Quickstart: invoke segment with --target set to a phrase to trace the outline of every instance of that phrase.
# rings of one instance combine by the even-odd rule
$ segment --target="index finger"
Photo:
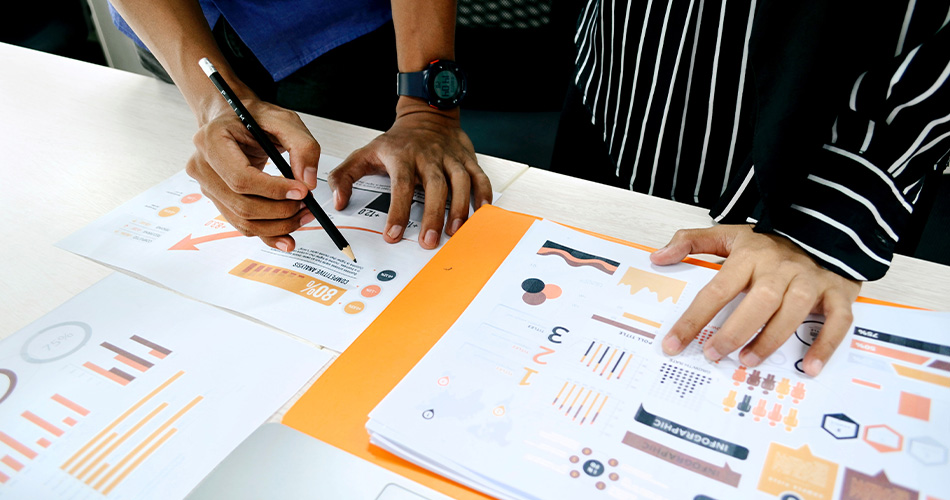
[[[727,259],[720,270],[700,291],[684,313],[676,322],[663,340],[662,345],[663,351],[668,355],[674,355],[680,353],[705,326],[734,298],[748,285],[752,275],[752,266],[741,264],[733,264]]]
[[[295,112],[281,108],[271,107],[257,119],[264,130],[275,138],[280,147],[289,152],[291,169],[295,178],[304,182],[308,189],[315,189],[317,182],[317,173],[321,149],[318,143]]]
[[[205,145],[207,161],[232,192],[245,195],[254,195],[275,200],[293,199],[298,200],[303,199],[309,190],[303,182],[297,180],[287,179],[281,176],[272,176],[251,165],[246,156],[234,138],[220,138]]]

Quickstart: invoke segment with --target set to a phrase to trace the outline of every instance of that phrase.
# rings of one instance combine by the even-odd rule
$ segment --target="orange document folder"
[[[489,497],[408,462],[369,443],[369,435],[365,427],[370,412],[403,378],[454,323],[537,218],[510,212],[491,206],[484,206],[445,245],[367,329],[327,370],[289,411],[281,422],[325,442],[454,498],[463,499],[485,499]],[[599,237],[648,251],[653,248],[595,234]],[[687,259],[691,264],[718,269],[718,265],[694,259]]]

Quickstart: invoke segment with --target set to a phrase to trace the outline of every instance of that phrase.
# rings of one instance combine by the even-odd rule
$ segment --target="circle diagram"
[[[23,345],[21,349],[21,358],[30,363],[47,363],[67,357],[81,348],[91,337],[92,329],[87,323],[71,321],[56,324],[45,328],[32,335]]]
[[[543,281],[537,278],[528,278],[522,282],[521,287],[525,293],[522,298],[525,303],[531,305],[539,305],[550,299],[555,299],[561,296],[563,292],[559,286],[552,284],[547,284]]]

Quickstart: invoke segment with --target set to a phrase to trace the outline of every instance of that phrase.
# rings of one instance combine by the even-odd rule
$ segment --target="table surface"
[[[113,271],[53,246],[58,241],[182,169],[194,149],[191,140],[197,124],[176,87],[150,78],[0,43],[0,111],[0,148],[4,175],[0,185],[0,265],[3,285],[0,289],[0,339],[7,337]],[[479,155],[479,162],[502,197],[495,204],[506,209],[534,215],[651,246],[662,246],[677,228],[710,226],[711,222],[703,209],[555,174],[502,159]],[[950,310],[950,267],[896,255],[891,270],[884,279],[864,285],[862,296],[940,310]],[[327,154],[344,157],[373,138],[379,132],[303,114],[302,118]]]

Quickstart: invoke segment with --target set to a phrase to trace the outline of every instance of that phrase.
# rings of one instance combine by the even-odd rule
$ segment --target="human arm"
[[[328,181],[334,194],[335,208],[339,210],[346,206],[352,193],[352,183],[367,174],[388,173],[392,182],[392,199],[383,237],[391,244],[400,241],[408,224],[413,192],[416,184],[421,184],[425,192],[425,208],[418,241],[424,248],[436,248],[445,224],[445,204],[450,194],[451,198],[446,234],[452,235],[467,218],[470,201],[476,208],[492,200],[491,184],[477,162],[472,143],[460,126],[458,109],[440,110],[431,107],[420,98],[401,96],[396,106],[396,120],[389,130],[352,154],[330,174]],[[455,1],[393,0],[392,5],[397,47],[398,68],[400,72],[422,71],[434,59],[454,59]]]
[[[766,207],[754,230],[734,225],[679,233],[665,250],[653,255],[654,264],[670,264],[693,252],[714,253],[727,258],[719,275],[705,288],[672,329],[662,345],[668,354],[678,354],[723,306],[743,290],[748,294],[724,326],[703,348],[710,359],[718,359],[753,339],[740,353],[740,361],[753,367],[781,345],[810,311],[826,315],[825,325],[803,361],[805,372],[816,376],[846,334],[850,323],[850,307],[859,289],[858,282],[881,277],[887,271],[898,239],[909,219],[927,173],[943,166],[938,162],[950,147],[950,31],[946,27],[918,47],[861,74],[851,85],[828,142],[818,147],[809,163],[797,167],[805,169],[803,181],[791,194],[787,202]]]
[[[187,172],[201,184],[202,190],[231,224],[244,234],[260,236],[266,244],[286,251],[293,250],[294,241],[288,234],[313,219],[301,202],[309,190],[316,186],[316,170],[319,157],[319,146],[295,113],[264,102],[236,76],[215,42],[197,0],[174,0],[166,2],[150,2],[131,0],[117,0],[114,6],[171,76],[197,119],[199,128],[194,138],[196,151],[187,164]],[[268,175],[261,171],[268,158],[196,63],[201,57],[208,57],[244,104],[281,150],[289,151],[291,165],[297,181]]]

